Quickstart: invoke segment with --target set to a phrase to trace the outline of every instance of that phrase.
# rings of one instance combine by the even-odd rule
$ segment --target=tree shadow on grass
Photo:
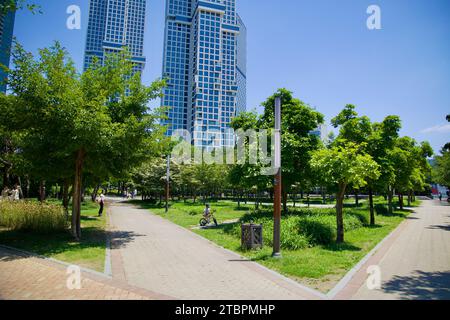
[[[381,204],[375,204],[374,206],[376,214],[379,215],[389,217],[401,217],[405,218],[409,212],[410,213],[414,211],[408,210],[404,210],[400,212],[399,211],[401,210],[395,210],[392,214],[390,213],[389,212],[387,205]]]
[[[345,242],[340,244],[334,243],[322,246],[325,250],[337,252],[346,251],[352,251],[356,252],[357,251],[361,251],[362,249],[349,243],[345,243]]]
[[[415,271],[413,275],[409,276],[395,276],[390,280],[382,285],[382,290],[387,293],[400,294],[404,299],[421,300],[438,300],[450,299],[450,271],[442,272],[431,272]]]
[[[0,232],[0,243],[11,247],[20,249],[48,257],[68,252],[73,252],[77,251],[81,252],[86,249],[106,249],[106,237],[104,229],[94,228],[82,228],[82,240],[76,243],[69,232],[59,232],[48,234],[38,234],[29,232],[25,232],[5,230]]]
[[[68,231],[57,232],[49,234],[41,234],[8,230],[0,230],[0,244],[30,252],[47,257],[53,256],[66,253],[70,253],[83,255],[85,253],[92,254],[93,250],[106,250],[108,238],[112,240],[115,248],[122,248],[131,243],[140,235],[133,232],[113,231],[105,231],[104,229],[95,227],[86,227],[82,229],[81,238],[79,242],[75,241]]]
[[[233,209],[233,210],[238,211],[251,211],[252,209],[248,207],[242,206],[241,207],[235,206]]]
[[[378,224],[372,225],[368,224],[363,226],[366,228],[371,229],[378,229],[383,228],[383,226]]]

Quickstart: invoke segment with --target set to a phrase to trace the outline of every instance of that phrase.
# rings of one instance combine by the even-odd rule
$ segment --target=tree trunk
[[[392,187],[389,187],[387,201],[388,199],[388,210],[389,214],[393,215],[393,191]]]
[[[369,200],[370,218],[370,224],[371,226],[375,226],[375,213],[373,199],[373,193],[372,188],[369,188],[368,192],[369,194]]]
[[[399,193],[398,197],[399,201],[400,210],[403,210],[404,206],[403,197],[403,193]]]
[[[326,204],[326,197],[325,188],[323,187],[321,187],[322,200],[323,204]]]
[[[62,185],[63,190],[62,195],[62,203],[65,211],[68,215],[69,199],[69,181],[67,178],[64,182],[63,187]]]
[[[91,193],[91,198],[92,202],[95,202],[97,197],[98,192],[100,188],[100,185],[97,185],[94,189],[92,195]]]
[[[411,207],[412,197],[412,193],[413,192],[409,191],[408,196],[408,207]]]
[[[85,156],[85,150],[80,148],[77,152],[75,167],[75,174],[73,188],[72,218],[72,224],[71,228],[73,237],[78,241],[81,239],[81,207],[82,185],[82,178],[83,168]]]
[[[337,220],[337,236],[336,243],[340,244],[344,242],[344,233],[343,212],[343,208],[345,193],[346,185],[340,182],[339,186],[339,190],[337,194],[337,202],[336,206]]]
[[[359,196],[358,191],[355,191],[355,203],[356,207],[359,207]]]
[[[296,192],[294,192],[293,197],[293,207],[296,208]]]
[[[26,193],[25,198],[29,198],[30,194],[30,180],[27,175],[26,180]]]
[[[20,177],[18,177],[19,193],[19,195],[20,199],[24,199],[24,195],[22,187],[22,182]]]

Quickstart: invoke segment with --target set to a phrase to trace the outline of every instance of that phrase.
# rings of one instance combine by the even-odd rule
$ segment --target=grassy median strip
[[[104,266],[106,246],[106,220],[105,216],[98,218],[98,204],[86,200],[82,205],[82,238],[81,242],[75,242],[70,234],[67,230],[55,232],[44,232],[46,233],[27,231],[13,231],[3,226],[0,226],[0,244],[9,246],[28,251],[47,257],[78,265],[101,272],[104,272]],[[55,203],[55,201],[50,200],[49,203]]]
[[[338,246],[334,242],[336,224],[334,209],[312,208],[291,208],[289,216],[284,215],[282,222],[282,237],[283,259],[271,259],[271,234],[272,230],[271,213],[271,207],[264,207],[256,212],[253,205],[242,205],[238,207],[236,203],[230,201],[216,202],[211,202],[212,208],[216,210],[216,217],[219,223],[219,227],[212,227],[205,229],[199,229],[198,225],[204,207],[201,203],[183,202],[173,202],[167,215],[162,206],[136,201],[136,203],[156,214],[190,230],[222,246],[287,276],[295,280],[325,293],[332,289],[337,282],[372,249],[402,222],[409,215],[410,211],[396,211],[391,216],[387,213],[385,200],[381,197],[375,199],[375,206],[377,210],[376,225],[372,227],[368,225],[369,217],[369,210],[365,201],[357,207],[347,203],[345,211],[346,242]],[[242,251],[240,245],[240,223],[250,221],[263,224],[265,245],[263,249],[254,251]]]

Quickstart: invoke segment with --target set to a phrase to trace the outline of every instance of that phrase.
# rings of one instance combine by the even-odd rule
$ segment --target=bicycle
[[[212,219],[216,227],[218,226],[218,223],[214,215],[215,214],[215,210],[214,210],[207,216],[205,216],[201,219],[200,219],[199,223],[201,227],[204,227],[210,224]]]

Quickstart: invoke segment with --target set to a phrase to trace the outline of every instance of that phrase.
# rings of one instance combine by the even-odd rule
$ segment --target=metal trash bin
[[[262,248],[263,246],[263,227],[262,225],[250,224],[242,224],[241,229],[241,243],[242,249],[247,250]]]

